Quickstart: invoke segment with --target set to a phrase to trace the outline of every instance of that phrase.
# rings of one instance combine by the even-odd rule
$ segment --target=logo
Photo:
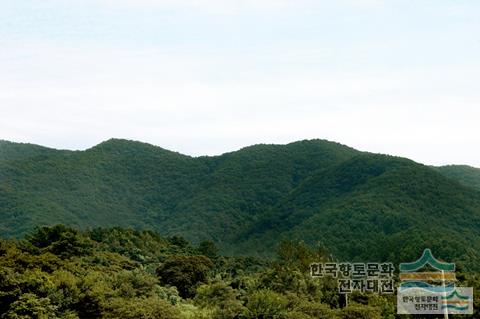
[[[401,282],[398,289],[397,300],[397,314],[473,314],[473,288],[469,287],[456,287],[455,264],[453,263],[441,262],[434,257],[430,249],[425,249],[422,255],[417,261],[409,263],[401,263],[399,268],[400,272],[399,278]]]

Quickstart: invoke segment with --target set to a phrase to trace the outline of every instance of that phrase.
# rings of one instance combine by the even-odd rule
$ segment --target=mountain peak
[[[134,140],[117,138],[111,138],[98,144],[87,150],[103,149],[104,150],[125,149],[133,148],[144,149],[159,150],[168,151],[164,149],[155,145]]]

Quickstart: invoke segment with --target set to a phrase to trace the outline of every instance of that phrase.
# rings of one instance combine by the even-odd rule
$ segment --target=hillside
[[[194,242],[209,240],[216,242],[225,253],[270,256],[282,238],[305,240],[308,244],[325,246],[337,259],[380,261],[385,260],[395,261],[416,258],[423,248],[430,247],[441,257],[458,261],[460,265],[473,270],[480,261],[480,192],[472,187],[460,184],[467,174],[446,176],[445,171],[422,165],[406,159],[360,152],[341,144],[320,140],[301,141],[285,145],[256,145],[218,156],[194,158],[140,142],[112,139],[85,151],[57,151],[33,145],[8,143],[8,147],[0,146],[0,229],[4,237],[21,236],[36,226],[60,223],[80,228],[119,226],[156,230],[165,235],[180,235]]]
[[[480,169],[465,165],[449,165],[435,168],[443,175],[458,181],[462,184],[466,186],[475,188],[480,190]]]
[[[323,141],[305,141],[284,145],[257,145],[219,156],[194,158],[165,150],[152,145],[131,141],[111,139],[83,152],[65,152],[55,151],[47,155],[39,155],[32,152],[22,158],[0,162],[0,207],[3,217],[0,228],[4,236],[19,236],[39,224],[63,223],[79,227],[119,225],[143,228],[153,228],[167,234],[179,234],[195,241],[205,239],[224,240],[242,226],[294,188],[302,180],[316,170],[338,163],[359,152],[339,144]]]
[[[25,143],[15,143],[3,140],[0,140],[0,161],[18,160],[25,158],[38,157],[51,155],[54,153],[58,153],[63,151],[60,151],[37,145]]]
[[[405,159],[380,155],[364,154],[346,161],[328,170],[316,174],[304,182],[280,203],[269,211],[263,219],[239,237],[244,242],[239,250],[245,252],[250,251],[255,247],[262,247],[267,255],[280,239],[300,239],[314,246],[317,242],[324,243],[335,257],[341,260],[388,260],[396,262],[414,259],[427,247],[433,249],[437,255],[447,259],[456,259],[458,266],[472,266],[472,260],[480,260],[480,239],[478,235],[480,230],[480,193],[444,177],[428,167]]]

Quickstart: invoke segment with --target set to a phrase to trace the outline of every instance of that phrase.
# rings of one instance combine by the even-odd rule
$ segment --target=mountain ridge
[[[40,225],[62,223],[80,228],[103,226],[126,226],[141,229],[152,229],[167,235],[181,235],[192,241],[213,240],[228,254],[269,255],[281,239],[294,238],[315,246],[319,241],[337,256],[344,258],[359,258],[392,259],[391,252],[406,257],[416,255],[419,249],[409,242],[414,233],[424,245],[435,247],[443,254],[455,256],[469,266],[480,259],[478,255],[458,246],[453,239],[461,243],[480,248],[480,241],[476,238],[480,231],[480,191],[462,181],[455,175],[400,157],[362,152],[338,143],[322,140],[306,140],[285,144],[258,144],[220,155],[193,157],[146,143],[122,139],[110,139],[84,151],[47,151],[31,146],[0,148],[0,153],[13,153],[0,155],[0,230],[4,237],[19,236]],[[445,250],[435,242],[439,238],[449,243]],[[449,223],[452,241],[444,232]],[[341,242],[338,237],[350,239],[350,245]],[[366,232],[364,237],[356,236],[355,232]],[[367,244],[375,246],[373,250],[364,249]],[[406,249],[401,242],[409,243]],[[429,229],[421,223],[434,227]]]

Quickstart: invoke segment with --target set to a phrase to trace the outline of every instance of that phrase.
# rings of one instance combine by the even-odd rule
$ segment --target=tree
[[[195,299],[195,304],[207,309],[215,309],[212,316],[214,319],[219,318],[223,319],[234,318],[238,318],[245,310],[240,300],[238,300],[239,292],[228,285],[225,281],[220,280],[216,280],[207,284],[200,285],[197,289]]]
[[[213,263],[208,257],[202,256],[170,256],[157,268],[156,273],[159,277],[160,282],[165,285],[169,285],[177,287],[180,295],[185,298],[190,298],[194,296],[196,286],[200,283],[205,283],[209,272],[213,267]]]
[[[296,308],[296,310],[306,314],[313,318],[320,319],[325,319],[332,318],[333,316],[333,312],[331,308],[327,305],[326,304],[303,301]]]
[[[156,297],[151,297],[147,298],[132,298],[128,299],[120,298],[113,299],[107,304],[106,308],[103,312],[103,318],[108,319],[120,319],[118,318],[127,319],[179,319],[180,315],[179,311],[166,301]]]
[[[309,270],[311,262],[318,262],[327,260],[328,253],[325,248],[319,246],[316,251],[312,249],[302,241],[297,242],[295,241],[282,241],[279,246],[277,252],[278,257],[281,263],[286,266],[298,269],[303,272],[307,272]]]
[[[49,227],[39,227],[33,234],[26,236],[27,244],[32,251],[38,253],[50,252],[61,257],[66,258],[85,255],[91,252],[92,243],[84,237],[75,229],[62,225],[57,225]]]
[[[19,299],[11,304],[10,309],[1,317],[7,319],[53,319],[57,318],[56,311],[57,307],[52,305],[49,298],[41,298],[34,294],[30,293],[22,294]]]
[[[355,304],[345,308],[340,311],[339,316],[340,319],[380,319],[382,318],[379,310],[376,308],[370,306],[362,305]]]
[[[288,301],[286,297],[282,295],[269,290],[263,289],[265,290],[260,290],[253,293],[248,297],[246,305],[247,309],[245,316],[246,318],[257,319],[274,319],[279,318],[286,314]]]
[[[219,250],[213,242],[211,241],[206,240],[201,242],[198,247],[198,250],[201,254],[206,256],[212,259],[214,259],[218,257]]]

